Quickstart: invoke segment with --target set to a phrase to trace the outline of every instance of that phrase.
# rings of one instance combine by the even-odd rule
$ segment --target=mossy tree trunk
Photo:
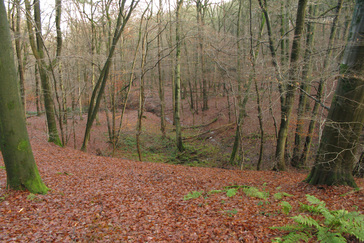
[[[161,65],[162,59],[161,61],[162,53],[162,21],[163,5],[162,0],[159,0],[159,9],[157,14],[158,32],[157,40],[158,52],[157,57],[158,55],[158,66],[157,64],[158,70],[158,78],[159,90],[160,106],[161,112],[160,110],[161,124],[161,129],[162,137],[165,138],[166,136],[166,129],[165,108],[166,107],[165,100],[165,93],[164,95],[165,84]],[[192,101],[191,104],[193,104]]]
[[[0,50],[2,50],[0,53],[0,146],[3,156],[5,164],[7,176],[7,183],[8,187],[18,190],[28,189],[32,193],[46,193],[47,189],[40,177],[34,158],[27,133],[22,105],[19,93],[19,88],[17,84],[17,74],[15,66],[14,57],[11,40],[10,30],[5,9],[4,2],[0,2]]]
[[[18,67],[20,90],[20,92],[23,108],[26,115],[26,106],[25,85],[25,74],[24,61],[22,55],[22,50],[24,49],[22,44],[21,37],[21,11],[20,0],[16,0],[14,3],[14,6],[16,10],[16,19],[14,24],[14,17],[13,20],[13,26],[15,41],[15,49],[18,62]]]
[[[144,115],[145,103],[145,75],[146,71],[145,67],[147,59],[148,49],[149,49],[148,42],[149,21],[151,17],[152,11],[149,12],[149,16],[145,17],[145,15],[149,9],[149,4],[148,6],[145,10],[141,18],[139,33],[139,36],[143,35],[141,42],[142,46],[141,51],[141,62],[140,69],[141,71],[140,84],[139,99],[138,116],[136,132],[136,143],[139,160],[140,161],[142,161],[142,154],[140,137],[142,133],[142,123]],[[142,33],[143,29],[143,22],[144,18],[146,20],[144,28],[144,33]]]
[[[183,5],[183,0],[177,0],[176,17],[176,48],[175,67],[175,71],[174,94],[175,97],[174,102],[175,102],[174,109],[174,117],[176,132],[176,144],[177,148],[180,152],[184,152],[184,148],[182,140],[181,127],[180,121],[181,99],[181,90],[180,92],[181,84],[181,73],[180,68],[181,50],[181,46],[180,19],[181,9]]]
[[[285,148],[286,144],[290,120],[293,107],[296,89],[296,83],[298,79],[298,75],[300,67],[298,63],[301,51],[301,37],[303,32],[304,26],[305,16],[306,12],[307,0],[299,0],[298,4],[297,13],[296,26],[294,34],[294,38],[292,44],[292,49],[291,53],[290,60],[289,80],[286,86],[286,93],[285,97],[284,102],[281,103],[281,121],[280,128],[278,134],[276,152],[277,170],[285,170]]]
[[[306,40],[305,48],[304,61],[302,73],[301,77],[299,102],[298,106],[296,128],[294,144],[293,153],[291,163],[292,166],[297,167],[301,167],[305,165],[300,159],[300,153],[302,150],[303,145],[302,141],[302,137],[305,121],[307,118],[305,117],[306,109],[307,105],[309,104],[307,100],[308,100],[306,93],[310,93],[310,83],[312,72],[312,61],[314,42],[314,36],[316,28],[316,23],[312,21],[307,23]],[[309,5],[309,13],[311,17],[316,15],[317,5]]]
[[[339,80],[324,129],[314,167],[306,180],[309,184],[316,185],[322,184],[329,185],[348,185],[353,187],[357,187],[352,174],[355,157],[355,153],[358,146],[359,137],[363,129],[364,117],[364,40],[363,31],[364,33],[364,0],[357,0],[355,9],[352,20],[348,43],[346,47],[341,65],[341,72],[342,76]]]
[[[61,141],[59,137],[55,117],[54,103],[53,101],[51,88],[48,77],[47,72],[47,66],[44,60],[44,52],[42,36],[42,28],[40,12],[40,5],[39,0],[34,1],[34,19],[36,31],[34,35],[33,25],[33,21],[31,19],[31,6],[29,0],[25,0],[26,11],[27,21],[27,26],[29,34],[29,41],[33,54],[37,60],[38,70],[40,75],[41,85],[43,91],[44,103],[46,113],[48,130],[48,141],[56,144],[60,146],[62,145]]]
[[[324,93],[325,88],[326,84],[326,80],[323,78],[321,78],[317,90],[316,97],[319,102],[315,102],[314,106],[312,110],[310,123],[306,134],[307,134],[302,152],[301,154],[300,161],[298,161],[298,165],[303,165],[307,164],[308,159],[310,150],[312,143],[312,138],[316,125],[317,117]],[[329,40],[325,57],[322,72],[326,72],[328,70],[333,54],[334,44],[335,40],[336,32],[338,28],[338,23],[343,4],[343,0],[338,0],[338,4],[337,4],[335,12],[335,16],[332,24],[331,29]]]

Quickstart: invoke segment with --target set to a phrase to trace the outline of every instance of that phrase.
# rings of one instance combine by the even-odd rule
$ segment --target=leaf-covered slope
[[[47,143],[33,133],[32,138],[32,146],[39,170],[45,184],[52,189],[47,195],[33,195],[28,192],[16,192],[6,190],[6,175],[4,169],[0,169],[0,242],[14,241],[79,242],[221,242],[267,242],[283,233],[268,227],[281,226],[293,221],[289,218],[298,212],[298,201],[305,202],[305,194],[311,194],[326,202],[329,209],[363,210],[363,191],[350,193],[344,197],[340,195],[350,191],[347,187],[327,187],[320,189],[301,183],[306,174],[288,173],[223,170],[224,169],[199,168],[162,164],[137,162],[91,155],[69,148],[61,148]],[[240,189],[230,198],[225,192],[225,186],[242,185],[258,188],[262,191],[269,192],[269,197],[265,199],[248,196]],[[289,215],[282,213],[279,198],[272,196],[277,193],[294,195],[283,199],[294,206]],[[184,200],[184,196],[193,191],[200,191],[202,196],[189,200]],[[363,187],[363,180],[357,180],[358,186]],[[215,193],[208,193],[214,190],[222,190]]]

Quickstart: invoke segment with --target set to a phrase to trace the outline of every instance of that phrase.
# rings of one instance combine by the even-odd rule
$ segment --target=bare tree
[[[128,8],[126,5],[127,0],[120,0],[116,25],[114,32],[111,46],[109,50],[108,56],[105,62],[91,96],[86,127],[82,146],[80,150],[86,151],[87,144],[89,140],[92,125],[96,117],[104,91],[109,74],[110,69],[113,55],[115,51],[116,45],[133,11],[138,4],[139,0],[132,0]]]

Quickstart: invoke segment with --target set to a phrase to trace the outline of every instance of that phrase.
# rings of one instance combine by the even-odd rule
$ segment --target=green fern
[[[188,194],[184,196],[184,200],[186,201],[191,199],[195,199],[201,196],[203,192],[201,191],[194,191],[190,193],[188,193]]]
[[[297,215],[297,216],[292,217],[292,220],[293,218],[295,222],[299,224],[304,226],[311,227],[313,226],[317,228],[318,230],[321,227],[319,223],[314,219],[308,216]]]
[[[317,233],[317,238],[320,242],[325,243],[346,243],[346,240],[340,233],[336,232],[331,232],[330,233],[329,228],[321,227],[321,228]]]
[[[317,221],[309,216],[303,215],[299,215],[292,217],[296,224],[288,225],[280,227],[271,227],[271,229],[276,229],[290,232],[289,234],[281,238],[278,238],[278,242],[297,242],[301,240],[308,241],[314,235],[316,235],[318,241],[324,243],[339,243],[346,242],[346,238],[343,236],[350,235],[356,237],[359,241],[364,241],[364,216],[358,212],[349,212],[346,210],[341,210],[331,211],[326,208],[326,204],[315,197],[310,195],[306,195],[307,200],[313,205],[301,204],[301,209],[314,214],[321,214],[325,219],[321,221]],[[307,238],[302,238],[300,237],[307,236]]]
[[[282,208],[282,212],[287,215],[289,214],[292,208],[292,207],[288,202],[284,201],[283,200],[280,204]]]
[[[291,232],[283,238],[277,238],[272,242],[283,243],[294,243],[302,241],[302,240],[306,242],[312,237],[309,233],[305,232]]]
[[[275,229],[283,231],[295,232],[304,231],[307,227],[297,224],[288,224],[290,225],[286,225],[277,227],[270,227],[270,229]]]
[[[230,188],[232,189],[228,189],[226,192],[226,195],[229,197],[231,197],[235,195],[236,195],[236,194],[238,190],[238,188]]]
[[[244,188],[243,191],[247,196],[254,197],[262,199],[267,199],[269,196],[269,192],[261,191],[258,190],[260,189],[253,187],[247,187],[249,188]]]

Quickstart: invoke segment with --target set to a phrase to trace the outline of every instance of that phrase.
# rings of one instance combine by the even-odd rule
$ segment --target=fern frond
[[[306,242],[308,242],[309,238],[310,238],[310,234],[309,234],[305,232],[292,232],[285,236],[281,238],[284,240],[281,242],[286,243],[293,243],[300,242],[302,240]]]
[[[321,227],[318,222],[314,219],[310,217],[306,216],[298,215],[291,218],[294,219],[295,222],[301,225],[308,226],[308,227],[315,226],[318,230]]]
[[[284,201],[283,200],[280,204],[282,208],[282,212],[287,215],[288,215],[292,208],[292,207],[288,202]]]
[[[298,225],[290,225],[274,228],[291,232],[287,236],[283,237],[282,236],[283,242],[296,242],[304,238],[298,238],[301,233],[309,237],[309,233],[314,233],[317,237],[317,241],[324,243],[342,243],[347,241],[343,235],[350,235],[355,237],[364,243],[364,215],[359,212],[349,212],[343,209],[342,210],[330,211],[326,206],[325,202],[321,201],[315,197],[310,195],[306,195],[307,199],[312,205],[301,204],[301,209],[313,213],[321,214],[325,218],[324,222],[320,221],[319,222],[309,216],[299,215],[292,217],[297,224]],[[283,208],[283,202],[281,204]]]
[[[312,204],[326,206],[325,202],[324,202],[320,200],[314,196],[312,195],[306,194],[306,197],[307,201],[308,201]]]
[[[361,228],[356,228],[349,230],[351,231],[344,232],[354,236],[355,237],[359,240],[363,242],[364,242],[364,229],[363,227]]]
[[[238,190],[238,188],[230,188],[232,189],[228,189],[226,193],[226,194],[228,197],[232,197],[232,196],[236,195],[236,194]]]
[[[309,205],[301,203],[300,202],[300,207],[301,211],[306,211],[311,213],[318,214],[320,213],[318,208],[317,207],[313,205]]]
[[[335,232],[330,232],[328,228],[321,227],[317,233],[317,239],[322,243],[346,243],[346,239],[339,233]]]
[[[349,234],[354,236],[361,241],[364,241],[364,215],[363,215],[358,212],[349,212],[345,210],[338,210],[333,213],[338,219],[338,227],[337,227],[339,232]]]
[[[271,229],[275,229],[283,231],[302,231],[306,229],[307,229],[307,227],[300,225],[295,224],[291,224],[289,225],[280,226],[274,227],[268,227]]]
[[[244,188],[243,191],[247,196],[261,198],[261,199],[265,199],[269,197],[269,192],[259,191],[259,189],[254,187],[250,187],[248,188]]]
[[[288,197],[292,197],[294,195],[283,192],[283,196]]]

